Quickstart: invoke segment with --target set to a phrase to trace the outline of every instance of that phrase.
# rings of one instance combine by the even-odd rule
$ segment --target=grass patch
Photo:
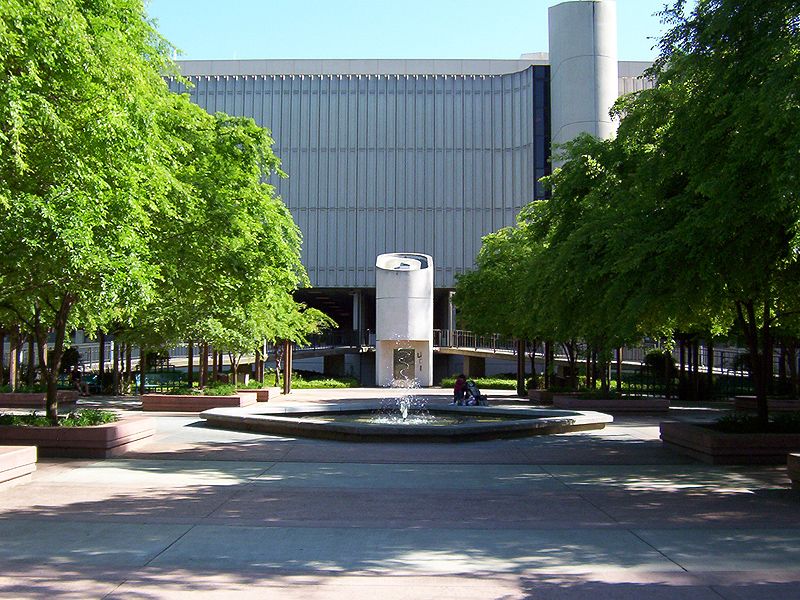
[[[250,381],[245,385],[240,385],[236,387],[239,389],[246,389],[250,390],[254,389],[258,390],[259,389],[265,389],[269,387],[266,377],[263,383],[255,379]]]
[[[120,419],[115,413],[103,410],[89,409],[83,409],[58,418],[58,425],[64,427],[81,427],[102,425],[115,422]],[[0,415],[0,425],[9,426],[48,427],[52,425],[49,419],[36,413],[24,415],[20,415],[4,414]]]
[[[325,378],[305,379],[299,376],[293,376],[292,381],[292,387],[296,389],[328,389],[351,388],[359,387],[358,381],[353,378]]]

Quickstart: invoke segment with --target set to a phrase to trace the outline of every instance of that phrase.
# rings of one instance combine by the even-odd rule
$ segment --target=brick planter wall
[[[38,447],[39,456],[62,457],[105,458],[122,454],[131,448],[133,444],[151,437],[155,431],[155,420],[148,417],[129,417],[114,423],[88,427],[42,427],[0,426],[0,437],[6,445],[32,445]]]
[[[787,461],[787,468],[789,477],[791,480],[793,489],[800,491],[800,453],[788,454]]]
[[[625,412],[664,412],[669,410],[669,401],[665,398],[632,398],[596,399],[584,398],[577,395],[560,395],[556,394],[553,398],[553,404],[554,408],[570,410],[583,410]]]
[[[800,434],[736,434],[719,432],[707,427],[685,423],[660,423],[661,440],[668,447],[678,452],[711,464],[787,464],[787,454],[800,450]]]
[[[269,398],[269,389],[244,389],[242,390],[237,390],[237,394],[255,394],[255,398],[257,402],[268,402]]]
[[[225,407],[241,407],[251,405],[256,402],[256,394],[252,393],[228,396],[192,395],[144,394],[142,398],[142,411],[189,412],[198,413],[212,408]]]

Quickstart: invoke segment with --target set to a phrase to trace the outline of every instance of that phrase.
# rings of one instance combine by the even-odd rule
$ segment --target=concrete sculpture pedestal
[[[376,263],[376,379],[378,385],[386,386],[402,382],[408,385],[418,384],[424,387],[433,385],[433,260],[429,255],[410,253],[393,253],[378,255]]]

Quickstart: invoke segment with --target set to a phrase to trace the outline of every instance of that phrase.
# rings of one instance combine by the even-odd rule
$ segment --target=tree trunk
[[[678,399],[685,400],[685,395],[686,386],[685,382],[686,376],[686,349],[683,337],[679,337],[679,370],[678,393]]]
[[[242,355],[237,355],[229,352],[228,355],[230,363],[231,369],[231,376],[229,379],[229,383],[235,386],[238,386],[238,365]]]
[[[519,397],[526,397],[527,395],[525,376],[525,341],[520,339],[516,343],[517,383],[517,393]]]
[[[592,352],[591,348],[587,342],[586,353],[586,374],[585,385],[587,389],[591,389],[591,360]]]
[[[132,346],[129,342],[125,344],[125,355],[126,389],[129,393],[133,393],[132,386],[132,379],[133,375],[132,370]]]
[[[214,382],[218,381],[218,354],[215,348],[212,347],[212,368],[211,381]]]
[[[700,395],[700,381],[699,362],[700,350],[699,339],[695,339],[693,343],[693,375],[692,373],[693,381],[693,400],[697,401],[701,400]]]
[[[714,395],[714,380],[713,376],[714,366],[714,353],[713,340],[710,335],[707,341],[707,388],[709,395],[709,399],[713,399]]]
[[[144,346],[140,346],[139,350],[140,354],[140,359],[139,366],[140,376],[139,389],[138,391],[140,395],[145,394],[146,390],[146,374],[148,369],[147,358],[147,350]]]
[[[194,349],[192,341],[189,341],[187,351],[187,369],[188,387],[192,389],[193,383],[193,351]]]
[[[66,329],[70,312],[76,298],[70,294],[65,294],[56,312],[52,329],[55,334],[55,338],[51,364],[46,365],[43,372],[46,376],[47,389],[46,412],[47,417],[53,425],[58,425],[58,415],[57,384],[60,364],[64,349],[64,343],[66,336]],[[37,310],[35,321],[35,325],[37,338],[41,340],[46,338],[47,333],[42,324]],[[47,351],[40,350],[44,355]]]
[[[35,343],[33,334],[27,335],[28,341],[28,350],[26,376],[26,382],[28,386],[33,386],[35,381]],[[44,381],[43,377],[42,381]]]
[[[281,359],[282,351],[280,342],[276,342],[275,347],[275,387],[280,387],[280,379]]]
[[[105,353],[106,333],[102,331],[98,331],[98,381],[100,393],[104,393],[105,389],[105,372],[106,352]]]
[[[200,373],[199,376],[199,386],[202,390],[206,387],[208,379],[208,343],[204,340],[201,344],[201,352],[199,360]]]
[[[797,351],[796,353],[797,346],[795,338],[791,338],[786,347],[787,355],[787,366],[788,388],[792,397],[797,397]]]
[[[119,365],[121,357],[119,345],[114,338],[111,343],[110,346],[112,358],[112,392],[114,396],[119,395],[119,371],[120,373]]]
[[[292,342],[288,340],[284,340],[284,370],[283,393],[288,395],[291,391],[291,382],[292,360]]]
[[[562,344],[563,348],[567,357],[569,373],[569,388],[573,391],[577,390],[578,386],[578,375],[577,371],[578,351],[577,340],[571,340]]]
[[[760,423],[765,426],[768,422],[769,414],[767,402],[767,384],[765,376],[764,361],[760,351],[759,342],[759,329],[752,300],[747,302],[736,302],[737,319],[744,335],[750,356],[751,377],[756,396],[757,408],[757,417]]]
[[[671,370],[672,362],[672,353],[664,352],[664,369],[665,391],[665,396],[668,401],[671,400],[672,384],[673,374]]]
[[[545,341],[544,346],[544,389],[550,389],[553,384],[551,375],[552,365],[552,352],[551,347],[552,345],[550,341]]]
[[[617,390],[621,395],[622,391],[622,360],[623,348],[621,347],[616,349],[616,380]]]
[[[0,387],[4,385],[5,377],[5,368],[4,364],[5,358],[4,346],[5,340],[5,330],[0,330]]]
[[[14,325],[11,329],[9,337],[9,374],[8,376],[10,391],[15,392],[18,386],[17,377],[18,349],[20,340],[19,329],[19,325]]]

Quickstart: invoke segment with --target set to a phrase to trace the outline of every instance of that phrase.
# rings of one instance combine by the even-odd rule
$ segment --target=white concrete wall
[[[379,255],[376,261],[376,381],[378,385],[391,385],[394,380],[394,349],[407,348],[414,350],[413,373],[409,373],[422,387],[433,385],[433,261],[430,255],[410,253],[393,253]]]
[[[549,9],[549,32],[551,75],[551,128],[553,144],[561,144],[584,132],[603,138],[612,137],[616,131],[616,124],[608,114],[619,93],[617,47],[616,3],[612,0],[576,0],[559,4]]]

